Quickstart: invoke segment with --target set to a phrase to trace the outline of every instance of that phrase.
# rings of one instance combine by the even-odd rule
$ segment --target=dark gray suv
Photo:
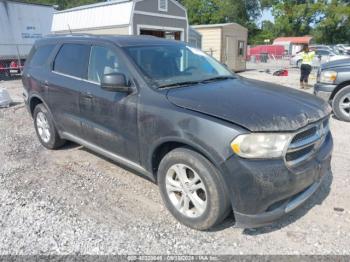
[[[292,211],[306,201],[319,188],[323,177],[329,172],[333,142],[329,127],[329,117],[331,110],[328,103],[314,96],[281,86],[245,79],[234,74],[208,55],[181,42],[149,37],[119,36],[61,36],[42,39],[36,43],[25,66],[23,77],[24,94],[39,140],[46,148],[57,149],[69,139],[148,177],[159,185],[162,198],[172,215],[182,223],[194,229],[206,230],[219,224],[232,212],[237,226],[248,228],[266,225]]]

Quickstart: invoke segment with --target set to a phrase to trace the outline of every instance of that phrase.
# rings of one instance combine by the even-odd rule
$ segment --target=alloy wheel
[[[198,174],[194,170],[188,166],[183,164],[176,164],[171,167],[168,171],[166,175],[166,188],[168,196],[171,202],[177,210],[182,214],[188,217],[194,218],[199,217],[204,213],[207,207],[207,191],[205,186],[202,180]]]
[[[339,107],[341,112],[348,117],[350,117],[350,94],[347,94],[343,96],[340,100]]]
[[[39,112],[36,117],[36,124],[38,133],[40,137],[44,143],[48,143],[50,140],[51,136],[49,123],[47,119],[47,118],[43,112]]]

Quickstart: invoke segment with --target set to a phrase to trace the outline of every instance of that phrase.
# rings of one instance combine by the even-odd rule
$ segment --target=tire
[[[57,149],[61,147],[65,144],[66,141],[61,139],[57,131],[52,117],[50,113],[47,109],[43,104],[40,104],[35,107],[33,116],[34,118],[34,124],[37,136],[38,136],[40,142],[45,148],[50,149]]]
[[[6,80],[7,79],[9,79],[11,75],[9,70],[5,69],[5,70],[0,71],[0,77]]]
[[[222,222],[228,215],[231,210],[232,210],[229,199],[222,181],[221,176],[215,166],[203,156],[196,152],[186,148],[178,148],[168,153],[161,161],[158,171],[158,182],[162,198],[166,206],[172,215],[181,223],[193,229],[200,230],[208,230]],[[196,180],[198,181],[191,188],[190,184]],[[179,202],[181,207],[175,207]],[[190,190],[196,187],[196,189]]]
[[[350,122],[350,86],[345,86],[347,87],[342,88],[335,96],[332,103],[334,113],[338,119],[348,122]]]

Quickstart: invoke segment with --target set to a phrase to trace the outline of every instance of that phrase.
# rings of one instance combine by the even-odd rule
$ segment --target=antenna
[[[70,32],[71,35],[72,33],[72,32],[69,24],[67,24],[68,28]]]

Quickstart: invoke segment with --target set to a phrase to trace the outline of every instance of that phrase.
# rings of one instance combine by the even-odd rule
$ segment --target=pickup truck
[[[322,65],[318,71],[317,82],[314,89],[314,93],[318,96],[329,102],[332,105],[334,113],[338,119],[345,121],[350,122],[350,58],[330,62]]]

